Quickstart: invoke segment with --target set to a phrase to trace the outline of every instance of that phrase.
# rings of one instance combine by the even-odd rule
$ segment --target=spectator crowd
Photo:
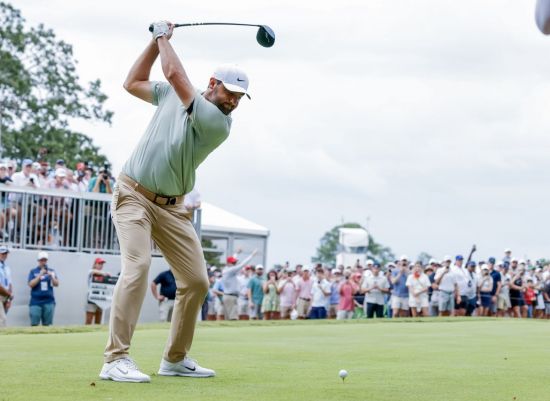
[[[319,319],[334,318],[339,319],[462,316],[484,316],[526,318],[550,318],[550,263],[521,260],[511,256],[511,252],[508,248],[501,260],[491,257],[482,261],[465,261],[462,255],[446,256],[440,261],[433,259],[426,263],[411,261],[405,254],[397,260],[382,265],[369,259],[365,265],[326,267],[321,264],[314,265],[278,266],[266,272],[263,266],[247,264],[253,254],[239,262],[238,254],[228,257],[226,267],[209,267],[210,289],[203,312],[203,319],[211,320],[286,319]]]
[[[22,187],[26,187],[48,189],[60,189],[77,192],[89,192],[112,193],[115,181],[111,174],[108,163],[99,168],[95,168],[89,164],[82,162],[76,163],[75,169],[70,168],[63,159],[58,159],[53,167],[47,162],[39,162],[28,159],[24,159],[21,164],[21,168],[18,172],[18,163],[14,160],[6,160],[0,161],[0,183]]]

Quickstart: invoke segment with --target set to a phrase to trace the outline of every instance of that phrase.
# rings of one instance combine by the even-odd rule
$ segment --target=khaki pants
[[[164,301],[160,302],[159,303],[159,313],[160,321],[165,322],[171,322],[174,304],[174,300],[164,299]]]
[[[126,183],[121,175],[113,194],[112,215],[119,241],[121,253],[122,269],[114,291],[111,310],[109,339],[104,354],[104,361],[108,362],[128,356],[131,341],[148,285],[148,272],[151,260],[151,238],[155,241],[169,265],[175,277],[177,288],[170,331],[164,353],[164,359],[173,363],[182,360],[187,354],[192,344],[196,320],[209,287],[208,279],[201,246],[190,219],[190,215],[182,204],[176,205],[160,206],[148,200]]]
[[[310,300],[306,300],[302,298],[298,298],[297,301],[296,307],[298,314],[299,317],[304,318],[308,316],[311,301]]]
[[[225,320],[237,320],[238,318],[238,296],[228,294],[224,294],[223,299],[223,303],[225,315]]]

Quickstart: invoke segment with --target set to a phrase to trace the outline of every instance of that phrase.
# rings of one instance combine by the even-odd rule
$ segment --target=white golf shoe
[[[138,367],[132,359],[128,357],[126,357],[104,364],[99,376],[102,380],[111,380],[121,382],[150,382],[150,377],[140,371]]]
[[[176,363],[172,363],[162,359],[160,364],[160,368],[157,375],[168,376],[175,376],[196,377],[200,378],[205,377],[211,377],[215,376],[215,371],[199,366],[197,362],[191,358],[185,357],[183,360]]]

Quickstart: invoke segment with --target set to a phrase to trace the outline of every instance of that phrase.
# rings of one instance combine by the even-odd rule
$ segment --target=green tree
[[[213,266],[221,266],[220,258],[221,252],[217,251],[217,247],[211,240],[206,238],[202,238],[202,244],[204,257],[208,265]]]
[[[323,235],[320,241],[320,245],[316,251],[316,256],[312,257],[312,262],[317,263],[329,264],[330,265],[335,263],[336,255],[338,252],[339,230],[341,228],[365,228],[357,223],[345,223],[334,227]],[[373,236],[369,232],[369,242],[367,256],[381,263],[386,263],[394,260],[394,256],[390,248],[376,242]]]
[[[427,265],[429,262],[433,257],[429,253],[425,252],[421,252],[417,257],[416,261],[419,261],[423,263],[423,265]]]
[[[90,82],[86,88],[79,83],[72,46],[57,38],[51,29],[47,29],[41,24],[36,27],[26,28],[21,12],[9,4],[0,1],[0,129],[2,142],[0,148],[1,156],[20,159],[27,157],[53,162],[59,158],[74,162],[81,161],[90,161],[96,164],[102,164],[108,160],[105,156],[99,153],[91,138],[84,134],[69,129],[69,120],[80,119],[110,123],[114,112],[103,109],[107,97],[101,90],[101,80]]]

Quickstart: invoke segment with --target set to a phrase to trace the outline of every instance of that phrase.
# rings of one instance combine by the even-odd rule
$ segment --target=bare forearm
[[[140,55],[131,68],[125,81],[124,86],[127,90],[131,87],[132,83],[143,81],[148,81],[149,79],[151,68],[159,54],[159,49],[157,45],[153,39],[148,45],[141,55]]]
[[[167,80],[172,86],[185,106],[188,107],[194,99],[194,88],[185,71],[182,64],[170,43],[166,37],[162,37],[157,40],[161,61],[162,70]]]

